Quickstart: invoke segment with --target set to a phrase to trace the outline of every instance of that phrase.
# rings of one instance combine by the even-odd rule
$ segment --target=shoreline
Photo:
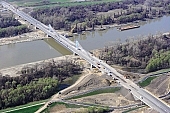
[[[78,59],[82,59],[78,56],[68,55],[64,55],[66,56],[56,57],[52,58],[38,61],[28,63],[22,64],[17,65],[13,66],[0,69],[0,76],[2,73],[2,76],[10,75],[10,77],[13,77],[20,76],[21,72],[22,69],[24,68],[28,69],[33,67],[34,68],[36,64],[37,66],[38,67],[36,68],[41,69],[41,67],[42,65],[50,62],[55,61],[56,63],[64,60],[71,60],[69,59],[73,60]]]
[[[0,38],[0,46],[12,44],[20,43],[25,42],[29,42],[38,40],[42,40],[46,38],[50,38],[48,37],[42,36],[44,35],[38,32],[28,32],[30,33],[25,33],[21,35],[13,36],[15,37],[10,37]]]
[[[73,55],[63,55],[65,56],[61,56],[47,59],[43,60],[39,60],[39,61],[32,62],[21,64],[16,65],[7,67],[0,69],[0,76],[2,73],[2,76],[11,75],[12,75],[11,77],[21,76],[19,75],[21,74],[17,72],[21,71],[23,68],[31,68],[36,66],[34,65],[38,65],[37,67],[41,68],[42,65],[53,61],[58,62],[65,60],[66,62],[66,60],[68,61],[72,60],[76,62],[81,62],[79,61],[85,60],[81,58],[81,57]],[[95,49],[90,51],[93,52],[95,56],[97,56],[100,50],[101,49]],[[87,63],[83,64],[86,65],[86,64]]]

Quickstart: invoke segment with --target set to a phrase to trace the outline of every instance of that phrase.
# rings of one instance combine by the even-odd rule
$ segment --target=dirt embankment
[[[155,95],[159,97],[164,96],[166,95],[166,97],[162,99],[170,105],[170,78],[170,73],[168,73],[160,76],[159,76],[153,80],[152,81],[149,86],[146,87],[146,89],[153,93]],[[169,94],[169,97],[168,95],[166,94]]]
[[[166,74],[162,75],[158,77],[153,80],[152,81],[149,86],[146,87],[149,91],[158,96],[162,96],[165,95],[170,92],[170,78],[169,74]]]
[[[138,101],[128,100],[125,95],[125,97],[122,95],[120,91],[118,91],[114,93],[108,93],[98,94],[90,96],[80,98],[76,99],[72,99],[68,101],[75,103],[73,102],[88,104],[93,104],[109,106],[113,106],[117,107],[124,106],[131,104],[134,104]],[[82,80],[77,83],[75,87],[70,88],[66,91],[62,91],[62,98],[67,96],[69,97],[73,95],[75,96],[75,95],[92,90],[97,88],[101,89],[100,88],[108,86],[115,85],[115,86],[118,84],[113,84],[107,79],[109,79],[108,77],[104,75],[100,76],[98,72],[96,76],[96,74],[83,75],[85,76]],[[50,112],[55,113],[73,113],[71,112],[78,113],[87,113],[87,109],[83,108],[77,108],[71,109],[73,108],[59,107],[62,109],[57,109],[57,108],[62,105],[57,105],[50,109]]]

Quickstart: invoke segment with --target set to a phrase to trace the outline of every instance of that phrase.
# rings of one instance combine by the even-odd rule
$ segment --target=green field
[[[120,90],[120,87],[117,87],[113,88],[101,89],[91,92],[90,92],[86,94],[77,96],[76,96],[68,99],[75,99],[85,97],[99,94],[106,93],[114,93],[119,90]]]
[[[88,5],[101,3],[105,2],[109,2],[122,1],[120,0],[107,0],[95,1],[91,2],[93,1],[87,1],[73,2],[73,0],[48,0],[50,4],[51,3],[56,3],[54,4],[42,5],[44,4],[40,5],[42,2],[44,0],[7,0],[7,2],[12,2],[17,5],[19,6],[26,7],[26,6],[29,7],[29,6],[31,7],[32,5],[39,4],[38,6],[35,6],[35,8],[49,7],[58,6],[67,6],[82,5]]]
[[[148,77],[145,81],[139,82],[139,84],[141,87],[145,87],[149,85],[153,79],[154,79],[158,76],[151,76],[153,77]]]
[[[41,100],[43,101],[38,101],[32,102],[27,104],[14,107],[1,110],[0,109],[0,113],[3,112],[5,112],[10,111],[15,109],[19,109],[21,110],[15,110],[17,111],[7,112],[10,113],[31,113],[29,112],[22,112],[24,109],[24,111],[33,110],[33,111],[36,110],[44,104],[38,105],[35,104],[38,104],[42,103],[45,102],[49,101],[47,100]],[[20,109],[21,108],[24,108],[22,107],[27,107],[29,108]],[[34,106],[31,105],[35,105],[37,106]],[[29,107],[27,106],[33,106]]]
[[[33,113],[39,109],[42,105],[38,105],[36,106],[35,106],[23,109],[10,112],[7,113]]]

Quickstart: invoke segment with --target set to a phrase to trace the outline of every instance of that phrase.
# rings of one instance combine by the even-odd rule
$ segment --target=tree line
[[[80,74],[82,69],[79,65],[71,61],[67,61],[55,62],[54,60],[51,62],[47,62],[40,64],[36,64],[33,66],[29,67],[25,67],[21,70],[17,72],[21,74],[19,75],[21,76],[11,77],[13,75],[8,75],[2,76],[2,74],[0,74],[0,109],[3,109],[9,107],[13,107],[13,106],[25,104],[29,102],[40,100],[48,98],[54,94],[58,89],[58,84],[62,82],[66,78],[76,74]]]
[[[31,15],[32,16],[47,25],[50,24],[56,29],[62,29],[71,31],[71,29],[75,28],[73,32],[77,32],[82,31],[87,29],[85,28],[90,28],[94,29],[95,25],[103,25],[112,24],[116,23],[119,24],[136,21],[137,20],[144,20],[149,18],[158,17],[166,14],[170,14],[170,6],[169,8],[170,1],[168,0],[164,0],[158,1],[160,0],[155,0],[148,4],[145,3],[149,0],[140,0],[136,1],[132,0],[122,0],[124,1],[116,2],[112,2],[104,3],[89,5],[68,6],[63,7],[59,6],[55,7],[41,9],[37,9],[32,12]],[[121,9],[121,11],[119,12],[107,15],[102,14],[100,15],[97,13],[102,12],[107,12],[115,9]],[[145,7],[139,6],[141,7],[134,7],[139,4],[143,5],[147,5]],[[156,9],[152,7],[157,7],[157,9]]]
[[[111,65],[113,64],[117,64],[126,67],[132,67],[146,69],[147,72],[154,71],[159,69],[166,68],[170,67],[169,60],[168,61],[169,55],[166,55],[170,52],[166,53],[166,52],[170,50],[170,36],[166,36],[161,34],[162,35],[157,35],[155,36],[151,35],[146,38],[148,39],[144,39],[136,41],[132,40],[133,41],[128,40],[127,39],[125,44],[115,44],[115,45],[110,47],[106,46],[105,48],[101,50],[99,57],[100,59],[104,60]],[[155,55],[156,55],[158,57],[155,57]],[[160,54],[158,55],[155,54]]]
[[[28,28],[26,25],[21,25],[19,26],[14,26],[16,27],[12,26],[5,28],[0,29],[0,36],[1,38],[5,37],[14,36],[29,32],[31,30],[29,29]]]
[[[0,37],[6,37],[19,35],[30,31],[30,29],[28,29],[26,25],[21,25],[21,23],[13,17],[0,17]]]
[[[16,18],[10,17],[0,17],[0,28],[5,28],[11,26],[17,26],[21,25],[20,22],[15,19]]]
[[[165,52],[161,53],[163,52],[157,53],[155,53],[154,57],[152,57],[149,61],[147,67],[146,65],[146,69],[148,72],[162,69],[169,68],[170,68],[170,51],[166,51],[168,52]]]
[[[9,107],[17,106],[19,105],[26,104],[26,103],[40,100],[45,99],[49,97],[57,91],[58,85],[58,80],[51,78],[40,78],[36,81],[32,81],[29,83],[23,86],[19,85],[18,84],[16,88],[2,89],[0,92],[0,107],[1,109]],[[16,85],[15,81],[14,83],[13,81],[13,85]]]

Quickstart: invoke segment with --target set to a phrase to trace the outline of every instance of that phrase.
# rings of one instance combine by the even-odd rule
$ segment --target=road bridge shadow
[[[62,46],[53,39],[52,38],[48,38],[46,39],[42,39],[53,48],[63,55],[70,55],[73,53],[71,52]]]

